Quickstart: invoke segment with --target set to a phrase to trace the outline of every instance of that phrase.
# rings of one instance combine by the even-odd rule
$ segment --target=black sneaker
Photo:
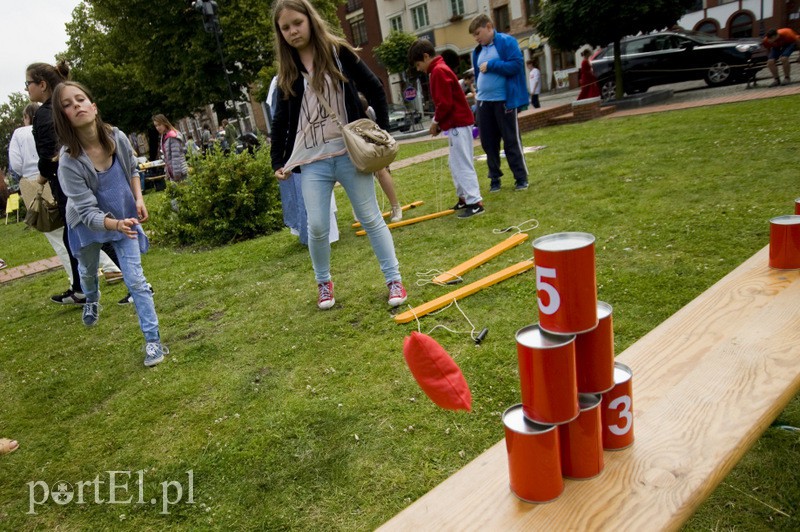
[[[515,187],[515,191],[523,191],[528,189],[529,185],[527,181],[522,183],[517,183]]]
[[[499,192],[501,189],[501,184],[499,180],[495,181],[492,181],[490,185],[490,192]]]
[[[58,304],[67,305],[84,305],[86,301],[85,297],[82,293],[76,292],[70,289],[61,294],[51,296],[51,301]]]
[[[125,297],[118,301],[118,305],[126,305],[134,302],[131,294],[129,291]],[[149,291],[150,289],[151,294],[155,294],[151,284],[149,283],[147,284]]]
[[[459,210],[464,209],[467,205],[464,200],[464,199],[459,197],[457,203],[450,209],[455,210]]]
[[[468,205],[457,215],[458,218],[463,219],[482,214],[485,210],[481,202],[476,204]]]

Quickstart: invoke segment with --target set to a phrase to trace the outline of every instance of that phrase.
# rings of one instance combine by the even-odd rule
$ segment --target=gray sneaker
[[[169,349],[158,341],[154,342],[147,342],[145,346],[145,351],[146,355],[144,361],[144,365],[147,367],[151,367],[160,363],[164,360],[164,356],[169,353]]]
[[[90,327],[96,325],[99,320],[99,316],[100,306],[99,302],[87,302],[83,306],[82,320],[85,326]]]

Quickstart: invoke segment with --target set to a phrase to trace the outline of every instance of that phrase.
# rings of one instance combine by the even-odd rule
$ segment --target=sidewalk
[[[62,266],[58,258],[57,256],[14,267],[8,267],[0,271],[0,285],[26,276],[61,268]]]

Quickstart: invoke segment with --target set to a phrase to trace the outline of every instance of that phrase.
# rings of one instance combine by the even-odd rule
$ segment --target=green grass
[[[169,249],[155,244],[144,260],[145,272],[154,286],[163,339],[172,350],[165,363],[149,371],[142,366],[142,340],[133,308],[113,304],[126,293],[123,286],[102,287],[104,307],[97,328],[83,328],[78,309],[53,306],[47,297],[66,288],[63,270],[0,285],[0,395],[0,436],[20,439],[22,450],[0,459],[0,530],[66,529],[368,530],[375,528],[502,438],[501,411],[520,400],[513,332],[537,319],[533,275],[524,274],[462,300],[461,307],[477,328],[490,327],[489,337],[476,348],[467,335],[438,330],[432,334],[461,366],[473,395],[473,413],[441,411],[422,394],[402,360],[402,340],[417,324],[396,325],[386,304],[386,289],[367,240],[349,229],[349,203],[337,187],[341,240],[332,246],[337,305],[329,312],[319,312],[308,252],[288,231],[214,250]],[[450,288],[414,285],[417,272],[448,268],[504,239],[492,231],[536,218],[534,237],[560,231],[585,231],[595,234],[599,298],[613,305],[617,354],[768,243],[769,218],[790,212],[798,191],[796,125],[800,116],[800,97],[777,99],[548,128],[523,135],[525,144],[548,147],[527,156],[532,186],[526,193],[514,193],[507,174],[502,192],[485,196],[486,214],[466,222],[449,216],[392,232],[413,306],[448,292]],[[688,523],[687,530],[796,530],[800,525],[800,440],[796,434],[771,427]],[[29,484],[104,480],[100,497],[107,499],[109,470],[134,472],[117,500],[139,500],[136,471],[144,471],[144,500],[161,499],[161,482],[176,481],[188,488],[187,471],[192,470],[194,504],[176,503],[165,516],[152,504],[95,504],[91,487],[86,488],[86,505],[43,503],[29,516]],[[425,200],[414,216],[447,208],[456,200],[444,157],[393,172],[402,202]],[[12,266],[53,255],[44,237],[15,224],[0,225],[1,256]],[[468,282],[531,256],[530,245],[519,246],[468,275]],[[460,332],[470,329],[456,308],[420,320],[423,333],[440,323]],[[778,420],[800,427],[800,402],[796,397]],[[442,146],[440,139],[402,147],[401,158]],[[477,163],[483,191],[488,189],[485,163]],[[160,194],[147,194],[148,204],[162,200]]]

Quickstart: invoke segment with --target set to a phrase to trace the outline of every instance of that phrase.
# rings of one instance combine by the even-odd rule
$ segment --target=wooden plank
[[[398,323],[406,323],[442,308],[454,301],[466,297],[495,284],[533,268],[534,264],[533,258],[523,261],[469,284],[405,312],[395,315],[394,320]]]
[[[448,284],[453,284],[461,281],[460,277],[464,274],[487,262],[505,251],[514,247],[524,242],[529,236],[524,233],[517,233],[485,251],[439,275],[432,280],[433,283],[441,285]]]
[[[402,221],[386,224],[391,229],[421,222],[449,215],[455,212],[452,208],[447,210],[438,212],[413,218],[401,220]],[[366,235],[366,230],[360,230],[356,232],[357,237]]]
[[[424,204],[424,201],[415,201],[401,207],[401,211],[406,211],[412,208],[415,208]],[[353,228],[357,228],[361,227],[361,223],[357,221],[353,223],[352,222],[351,227]],[[391,215],[391,210],[382,213],[382,217],[385,218]]]
[[[537,505],[520,502],[508,489],[506,446],[502,440],[385,524],[380,530],[678,530],[800,389],[800,327],[796,326],[800,295],[800,272],[768,269],[768,248],[763,249],[617,357],[633,369],[634,445],[626,450],[605,453],[606,468],[599,477],[585,481],[566,480],[564,494],[554,502]],[[502,436],[502,423],[498,420],[498,434]]]

